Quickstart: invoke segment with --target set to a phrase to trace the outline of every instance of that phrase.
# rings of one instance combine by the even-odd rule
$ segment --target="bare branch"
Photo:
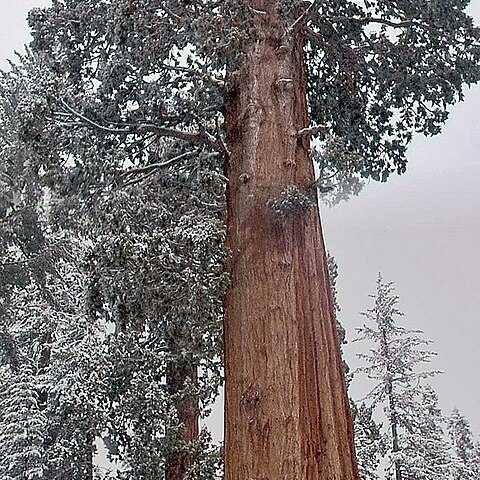
[[[267,15],[267,12],[266,12],[262,10],[258,10],[253,8],[254,7],[249,6],[248,8],[254,13],[260,15]]]
[[[197,144],[204,143],[212,143],[211,139],[206,131],[190,132],[167,127],[163,127],[152,123],[143,123],[127,125],[120,127],[113,127],[100,124],[82,114],[71,107],[62,99],[61,101],[65,108],[73,115],[84,121],[88,125],[100,130],[110,133],[117,134],[122,134],[126,135],[133,134],[153,133],[159,136],[171,137]]]
[[[376,17],[364,17],[358,18],[343,16],[337,17],[331,17],[326,20],[332,23],[338,23],[351,22],[363,24],[375,23],[382,24],[395,28],[403,28],[412,26],[420,24],[412,20],[406,21],[398,21],[398,22]]]
[[[101,130],[106,131],[110,133],[129,133],[130,130],[113,128],[101,125],[90,119],[79,112],[75,110],[71,107],[62,99],[61,100],[62,105],[69,111],[71,115],[73,115],[79,118],[85,122],[89,125]],[[63,112],[59,112],[56,114],[60,114]]]
[[[15,183],[12,177],[4,171],[3,170],[0,174],[1,175],[8,180],[8,182],[12,187]]]
[[[161,9],[166,13],[171,16],[176,20],[178,21],[182,21],[182,17],[173,12],[173,11],[164,5],[161,4],[165,2],[159,2],[158,6]]]

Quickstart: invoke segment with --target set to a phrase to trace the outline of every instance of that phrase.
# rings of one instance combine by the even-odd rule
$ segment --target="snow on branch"
[[[189,157],[194,156],[200,152],[201,148],[198,148],[191,151],[181,154],[163,162],[150,164],[146,166],[142,167],[136,168],[131,169],[123,173],[120,178],[124,180],[133,176],[138,175],[145,174],[149,174],[155,171],[169,166],[173,164],[181,161]]]
[[[394,21],[381,18],[377,17],[373,17],[367,16],[358,18],[345,16],[339,16],[337,17],[329,17],[328,21],[332,23],[336,23],[351,22],[355,23],[366,24],[372,23],[383,24],[395,28],[402,28],[409,27],[415,25],[419,25],[419,23],[412,20],[400,21]]]
[[[287,33],[293,33],[298,26],[302,24],[311,17],[311,15],[313,12],[315,7],[319,5],[324,1],[322,0],[313,0],[311,3],[305,10],[290,26],[287,30]]]
[[[302,129],[297,132],[297,136],[299,137],[312,136],[327,131],[328,127],[325,125],[312,125],[310,126]]]
[[[60,103],[67,109],[70,114],[79,118],[89,126],[113,134],[126,134],[124,135],[135,134],[152,133],[158,136],[169,137],[175,138],[196,144],[206,143],[210,144],[214,143],[217,147],[217,141],[209,134],[204,129],[196,132],[190,132],[173,128],[165,127],[152,123],[143,123],[124,125],[117,127],[103,125],[91,119],[74,109],[62,99]]]

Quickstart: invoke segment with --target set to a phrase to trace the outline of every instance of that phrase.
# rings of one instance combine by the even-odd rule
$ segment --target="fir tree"
[[[476,476],[476,478],[480,478],[480,439],[476,441],[474,449],[473,460],[474,472]]]
[[[374,408],[366,405],[363,401],[357,406],[352,401],[352,410],[354,422],[355,444],[360,480],[378,480],[378,469],[382,458],[381,425],[377,423],[373,417]]]
[[[395,295],[392,283],[385,283],[379,274],[373,308],[364,314],[369,323],[358,329],[360,340],[367,340],[374,343],[369,353],[359,355],[367,364],[358,370],[377,383],[368,396],[372,407],[382,406],[387,420],[388,432],[386,432],[384,441],[386,445],[389,464],[386,470],[389,478],[398,480],[429,478],[433,473],[447,475],[445,468],[449,461],[446,448],[442,438],[441,415],[436,404],[436,396],[430,388],[421,386],[421,380],[436,373],[431,371],[418,372],[419,365],[429,361],[434,353],[422,347],[431,343],[420,338],[421,331],[406,329],[398,324],[398,318],[403,315],[397,308],[399,297]]]
[[[74,262],[57,259],[55,266],[56,276],[48,275],[46,279],[49,284],[41,289],[33,282],[22,290],[14,290],[14,298],[8,307],[2,324],[9,341],[8,351],[4,347],[1,361],[2,385],[0,396],[0,430],[1,434],[0,451],[0,474],[3,479],[32,479],[49,478],[57,480],[90,478],[93,473],[93,444],[102,424],[96,412],[98,394],[101,390],[103,366],[101,360],[98,325],[92,324],[83,313],[84,280]]]
[[[7,479],[24,478],[80,479],[93,476],[93,443],[98,424],[93,413],[96,394],[101,388],[101,382],[90,383],[90,377],[97,370],[101,371],[98,360],[100,356],[98,324],[87,320],[84,309],[85,280],[80,267],[83,245],[80,238],[74,238],[61,231],[53,231],[49,219],[48,192],[38,178],[35,169],[29,160],[28,149],[23,141],[25,117],[18,114],[31,97],[22,95],[35,80],[24,75],[19,83],[15,74],[1,74],[0,83],[0,222],[0,365],[2,388],[0,394],[0,432],[0,476]]]
[[[402,478],[408,480],[451,479],[454,468],[454,459],[451,454],[449,446],[444,434],[444,428],[445,420],[439,408],[437,395],[429,385],[419,387],[411,407],[405,412],[404,429],[403,433],[400,437],[401,452],[399,456],[402,467]]]
[[[456,407],[452,412],[448,420],[448,431],[450,439],[452,443],[456,460],[455,465],[455,471],[454,480],[472,480],[477,479],[480,471],[478,452],[478,442],[475,446],[473,435],[468,421]]]

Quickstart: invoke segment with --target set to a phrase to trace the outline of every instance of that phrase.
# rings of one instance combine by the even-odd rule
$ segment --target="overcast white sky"
[[[339,265],[339,298],[342,309],[341,319],[351,340],[355,335],[355,328],[364,321],[358,313],[372,306],[368,295],[374,291],[377,274],[381,271],[385,280],[394,280],[401,298],[400,309],[405,313],[404,322],[407,326],[424,330],[426,337],[434,340],[433,349],[440,353],[431,367],[446,372],[433,381],[446,414],[456,405],[469,418],[475,434],[480,434],[480,327],[479,299],[480,285],[480,164],[478,160],[480,149],[480,87],[476,87],[467,93],[465,102],[456,106],[442,134],[434,139],[416,138],[409,152],[409,170],[404,176],[392,178],[387,184],[370,184],[359,197],[331,209],[323,208],[322,213],[328,248],[335,256]],[[6,58],[28,40],[28,29],[24,19],[29,8],[48,5],[47,0],[0,0],[2,5],[0,21],[0,66],[4,67]],[[356,365],[354,353],[358,343],[345,348],[349,363]],[[480,0],[472,0],[471,10],[480,24]],[[353,395],[361,395],[367,387],[357,382],[353,387]]]

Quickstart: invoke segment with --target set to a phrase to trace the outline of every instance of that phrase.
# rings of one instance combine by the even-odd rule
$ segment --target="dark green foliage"
[[[438,134],[448,115],[447,107],[462,98],[464,85],[477,82],[480,77],[480,31],[464,11],[469,2],[464,0],[376,1],[362,3],[342,0],[334,2],[319,2],[307,32],[309,43],[308,53],[310,106],[313,121],[326,126],[326,132],[341,139],[351,153],[359,155],[362,159],[354,170],[361,176],[384,181],[391,172],[403,173],[406,168],[406,148],[415,131],[429,135]]]
[[[166,444],[166,431],[179,428],[175,405],[186,396],[194,395],[198,402],[201,415],[205,416],[211,403],[216,397],[221,380],[221,327],[222,297],[226,284],[223,266],[225,261],[224,234],[220,208],[206,203],[214,201],[211,195],[216,190],[220,202],[223,197],[223,178],[218,176],[215,157],[200,155],[194,162],[202,161],[193,181],[189,167],[168,173],[157,173],[149,177],[148,181],[117,190],[96,210],[95,230],[99,235],[92,257],[92,268],[97,279],[96,288],[106,307],[110,321],[114,323],[114,332],[107,341],[108,358],[106,411],[108,436],[116,445],[122,462],[127,464],[129,476],[154,479],[164,464],[165,456],[173,446],[171,437]],[[169,393],[166,376],[169,365],[198,371],[198,376],[188,382],[174,396]],[[183,445],[188,450],[194,447]]]
[[[321,135],[338,139],[357,160],[349,167],[350,175],[385,180],[392,171],[404,172],[406,167],[405,151],[414,131],[429,135],[437,134],[448,115],[447,107],[462,98],[464,85],[477,82],[480,74],[479,30],[464,11],[469,2],[464,0],[382,1],[360,3],[343,0],[334,2],[278,2],[278,7],[285,17],[285,32],[278,32],[279,38],[302,30],[307,38],[308,95],[312,123],[324,125]],[[214,133],[212,121],[222,109],[225,68],[246,42],[253,40],[252,17],[258,14],[245,8],[242,2],[195,1],[191,2],[164,2],[123,0],[114,3],[86,1],[55,1],[51,9],[33,11],[30,17],[34,35],[33,49],[49,57],[54,72],[74,88],[76,98],[68,99],[76,109],[98,124],[115,129],[150,121],[165,128],[191,126]],[[129,153],[129,158],[141,156],[134,141],[120,143]],[[332,158],[332,171],[339,161]]]
[[[58,94],[64,91],[57,77],[32,56],[27,56],[8,76],[11,88],[29,100],[15,110],[17,124],[10,130],[21,133],[11,144],[23,147],[30,170],[25,179],[40,192],[33,196],[35,212],[45,196],[49,207],[41,219],[46,228],[56,233],[44,241],[55,259],[63,255],[62,231],[75,232],[89,248],[89,254],[83,265],[89,279],[88,293],[84,307],[92,324],[102,323],[107,330],[98,351],[102,364],[97,384],[73,384],[71,388],[92,388],[97,401],[88,418],[95,418],[96,432],[84,428],[79,409],[68,410],[77,422],[61,421],[51,441],[55,443],[59,434],[77,438],[84,437],[83,451],[90,452],[93,439],[107,434],[115,450],[111,458],[122,462],[121,474],[133,478],[156,478],[162,471],[170,451],[195,451],[193,470],[215,468],[205,464],[207,457],[218,463],[212,449],[200,454],[200,446],[190,445],[181,440],[181,426],[175,407],[184,395],[197,398],[199,414],[205,416],[222,380],[221,363],[221,328],[222,300],[226,283],[224,268],[226,256],[223,221],[225,180],[220,155],[202,144],[188,150],[182,140],[157,138],[156,134],[105,132],[89,123],[72,125],[75,114],[66,122],[56,109],[68,109],[66,102],[59,101]],[[170,395],[165,381],[168,366],[181,364],[198,371],[198,377],[186,382],[175,395]],[[5,354],[12,356],[11,340],[7,329],[4,344]],[[38,461],[45,468],[45,458]],[[37,264],[38,272],[46,270]],[[25,275],[26,286],[31,276]],[[32,300],[26,299],[27,309]],[[30,125],[30,118],[38,119]]]

